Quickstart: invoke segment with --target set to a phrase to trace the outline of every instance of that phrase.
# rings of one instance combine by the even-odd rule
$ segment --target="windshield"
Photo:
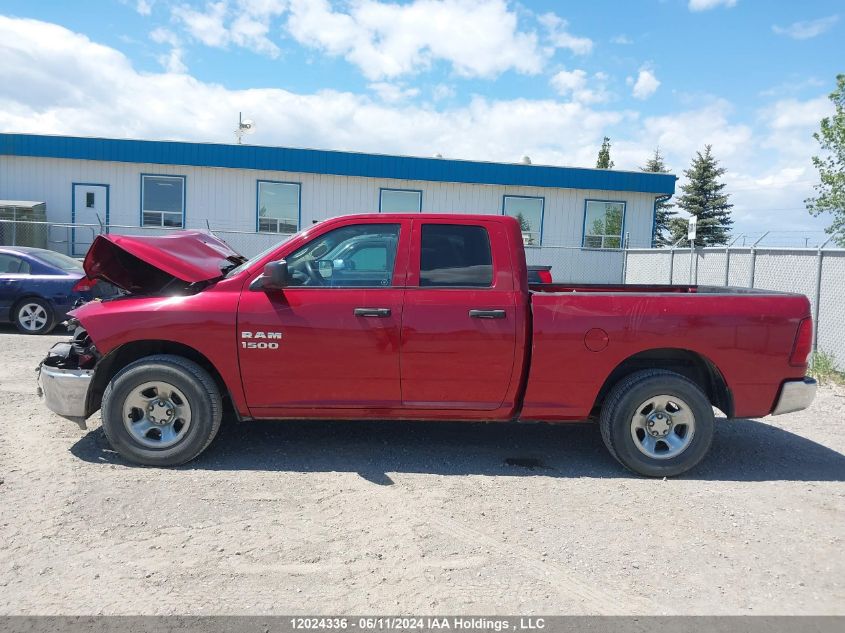
[[[225,273],[224,278],[229,278],[237,274],[263,258],[276,249],[283,243],[296,236],[294,235],[286,239],[284,239],[277,243],[271,245],[256,255],[239,265],[229,270]]]
[[[65,255],[51,251],[39,251],[36,256],[42,261],[53,267],[68,271],[82,271],[82,265],[79,261]]]

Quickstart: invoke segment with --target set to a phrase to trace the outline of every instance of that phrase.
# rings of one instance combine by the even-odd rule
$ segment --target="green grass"
[[[838,367],[834,356],[821,350],[817,350],[812,356],[810,360],[810,365],[809,374],[815,378],[821,384],[832,384],[845,385],[845,372],[841,371]]]

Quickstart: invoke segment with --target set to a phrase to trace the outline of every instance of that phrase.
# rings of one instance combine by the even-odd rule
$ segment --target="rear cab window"
[[[489,232],[484,226],[475,225],[426,223],[421,226],[419,287],[463,287],[478,288],[491,287],[493,283],[493,261]]]

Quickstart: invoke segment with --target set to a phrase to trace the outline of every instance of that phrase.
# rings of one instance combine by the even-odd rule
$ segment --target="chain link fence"
[[[11,246],[28,246],[48,249],[76,257],[82,257],[96,236],[103,233],[143,236],[159,236],[182,230],[181,228],[146,227],[119,225],[64,223],[13,220],[0,218],[0,245]],[[274,245],[279,244],[290,238],[289,234],[248,232],[229,229],[219,229],[208,226],[190,229],[209,232],[226,242],[236,251],[248,257],[252,256]]]
[[[97,234],[104,233],[123,235],[163,235],[183,229],[177,228],[145,227],[122,225],[78,224],[47,222],[5,220],[0,217],[0,245],[34,246],[53,250],[75,257],[82,257]],[[554,282],[563,283],[607,283],[617,284],[622,282],[624,256],[622,250],[594,249],[566,246],[526,247],[526,256],[529,264],[551,265]],[[250,257],[290,238],[290,234],[262,232],[240,231],[207,225],[191,229],[208,231],[224,241],[238,253]]]
[[[630,249],[626,252],[624,283],[731,286],[801,293],[810,299],[816,328],[814,350],[831,354],[842,368],[845,364],[845,249],[829,248],[715,247],[691,250],[687,248],[667,249]]]

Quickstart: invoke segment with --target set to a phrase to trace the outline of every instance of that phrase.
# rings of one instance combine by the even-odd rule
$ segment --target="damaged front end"
[[[189,229],[158,236],[135,236],[104,234],[96,236],[86,255],[83,266],[88,279],[106,282],[122,290],[121,294],[106,301],[130,301],[132,297],[171,296],[196,293],[223,277],[227,271],[246,261],[223,241],[208,233]],[[77,422],[84,430],[86,418],[99,407],[103,389],[94,378],[100,355],[86,329],[81,327],[78,319],[74,318],[66,325],[74,334],[72,340],[55,344],[38,366],[38,391],[48,408],[59,415]],[[91,303],[79,308],[79,315],[90,313]]]
[[[75,422],[84,430],[87,413],[89,390],[94,372],[94,367],[99,359],[99,354],[85,329],[79,326],[78,321],[72,320],[68,323],[68,329],[74,329],[74,335],[70,341],[56,343],[37,367],[38,395],[44,398],[46,406],[55,413]]]

